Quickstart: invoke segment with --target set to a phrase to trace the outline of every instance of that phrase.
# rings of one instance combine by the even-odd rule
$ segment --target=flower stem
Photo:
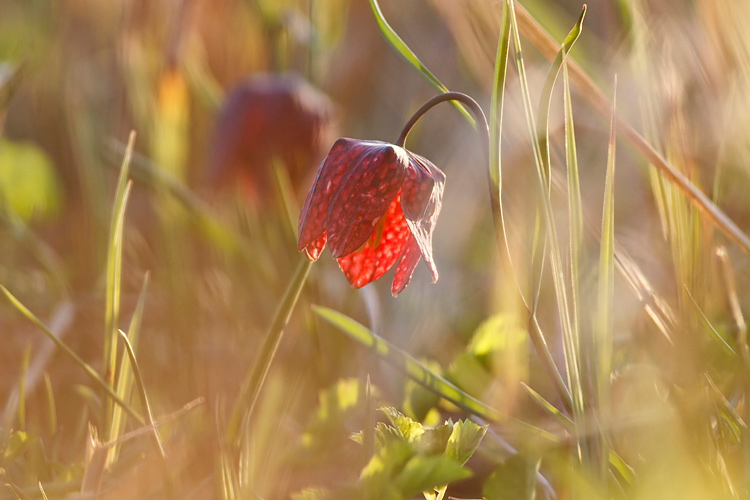
[[[447,92],[438,95],[425,102],[411,117],[404,127],[395,143],[398,146],[403,147],[408,134],[416,123],[426,112],[439,103],[447,101],[457,101],[466,105],[471,111],[480,126],[485,133],[481,134],[482,140],[486,142],[486,150],[489,150],[489,130],[486,118],[481,108],[476,101],[469,96],[459,92]]]
[[[485,162],[488,166],[491,209],[498,247],[501,255],[505,257],[506,264],[511,268],[518,292],[530,316],[530,324],[529,335],[533,345],[567,412],[572,410],[572,401],[570,393],[564,380],[554,361],[534,312],[524,297],[512,267],[512,261],[506,235],[501,196],[500,175],[494,176],[490,169],[490,141],[489,128],[485,115],[477,102],[467,95],[459,92],[447,92],[438,95],[425,102],[412,116],[407,122],[395,143],[398,147],[404,147],[407,136],[418,120],[428,111],[437,104],[447,101],[459,101],[468,107],[477,121],[485,157]]]
[[[252,414],[255,405],[281,341],[285,327],[297,302],[308,275],[312,263],[305,258],[302,258],[294,274],[271,324],[255,361],[242,386],[233,410],[227,433],[227,442],[233,442],[238,438],[242,420]]]

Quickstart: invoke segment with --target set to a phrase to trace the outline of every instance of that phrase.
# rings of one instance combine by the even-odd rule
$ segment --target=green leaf
[[[498,411],[488,406],[462,391],[454,385],[427,368],[411,356],[383,339],[346,315],[324,307],[313,306],[314,312],[324,319],[332,324],[353,339],[372,350],[392,365],[401,370],[414,380],[447,400],[476,415],[491,421],[499,421],[503,418]]]
[[[428,82],[434,88],[440,92],[444,93],[449,91],[426,67],[413,52],[401,39],[391,27],[386,20],[381,10],[377,0],[369,0],[378,28],[386,40],[397,52],[408,63],[418,71]],[[475,125],[475,121],[460,103],[451,100],[452,104],[470,124]]]
[[[425,430],[421,424],[402,414],[392,407],[385,407],[380,409],[388,418],[394,427],[405,440],[410,443],[413,443],[419,439],[424,434]]]
[[[14,142],[0,137],[0,206],[19,217],[22,221],[28,221],[34,218],[43,219],[54,215],[59,209],[61,202],[62,194],[54,165],[45,152],[37,146],[31,143]]]
[[[453,425],[453,429],[445,450],[445,455],[456,460],[458,463],[463,464],[473,455],[487,431],[488,426],[480,426],[467,419],[465,420],[460,420]]]
[[[530,461],[517,454],[497,467],[483,485],[483,496],[488,499],[495,500],[531,500],[535,499],[536,481],[536,475],[540,464],[540,460]]]
[[[377,454],[370,460],[361,473],[361,479],[370,481],[388,479],[392,477],[394,472],[402,467],[415,453],[411,445],[403,440],[392,440],[379,450]]]
[[[424,491],[472,476],[471,471],[461,465],[457,460],[444,456],[431,456],[417,455],[409,461],[395,479],[395,485],[405,498],[410,498]]]

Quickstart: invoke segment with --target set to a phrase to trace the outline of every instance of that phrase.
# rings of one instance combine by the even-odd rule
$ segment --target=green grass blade
[[[503,266],[511,275],[515,286],[522,301],[528,309],[528,304],[524,296],[517,273],[514,267],[510,248],[502,203],[502,157],[501,152],[502,122],[504,106],[505,86],[507,78],[507,67],[510,45],[510,23],[506,5],[502,14],[501,30],[494,65],[493,80],[489,118],[489,148],[488,157],[490,197],[494,227],[501,259],[504,259]]]
[[[492,205],[494,224],[501,258],[505,259],[503,267],[511,274],[521,300],[529,312],[533,311],[528,301],[524,296],[514,265],[510,249],[502,204],[502,178],[501,149],[502,121],[504,105],[505,86],[510,45],[511,26],[507,3],[503,2],[501,29],[495,61],[489,121],[489,163],[490,197]],[[570,395],[551,354],[537,322],[534,320],[529,333],[533,344],[547,372],[566,407],[571,409]]]
[[[49,328],[35,315],[27,308],[4,286],[0,284],[0,290],[14,307],[45,334],[50,340],[76,363],[92,380],[97,385],[108,395],[110,399],[121,406],[138,424],[143,425],[144,421],[142,417],[117,395],[106,381],[88,364],[81,358],[61,340],[51,332]]]
[[[378,28],[386,40],[397,52],[402,57],[424,77],[433,88],[440,92],[444,93],[449,91],[429,70],[403,41],[388,23],[385,18],[381,10],[377,0],[369,0],[376,22]],[[455,101],[451,101],[452,104],[470,124],[475,125],[475,121],[462,105]]]
[[[540,196],[543,208],[545,228],[550,241],[550,248],[552,272],[562,331],[567,376],[570,386],[574,416],[579,416],[583,414],[583,400],[581,392],[580,372],[578,355],[579,351],[577,334],[574,330],[571,322],[568,296],[559,245],[559,240],[555,226],[553,209],[548,193],[548,182],[540,147],[536,134],[536,128],[522,53],[520,38],[515,16],[514,1],[506,0],[509,8],[515,51],[515,57],[522,95],[528,131],[533,150],[534,162],[537,172],[537,178]]]
[[[158,449],[162,457],[166,457],[153,417],[142,376],[133,348],[126,334],[121,330],[117,330],[123,342],[127,355],[131,364],[136,386],[138,390],[142,405],[146,411],[146,415],[148,423],[153,430],[154,439]]]
[[[131,185],[128,181],[128,172],[135,140],[135,132],[131,131],[121,166],[110,222],[110,231],[107,250],[107,266],[104,349],[103,365],[105,370],[105,378],[110,388],[114,387],[117,357],[117,327],[119,312],[119,300],[121,273],[122,245],[122,238],[126,205]],[[111,438],[110,433],[113,411],[113,407],[109,401],[105,406],[104,433],[103,440],[107,441]]]
[[[142,286],[131,320],[128,331],[128,341],[133,350],[137,349],[140,335],[140,328],[145,301],[146,291],[150,275],[146,274]],[[116,391],[119,397],[124,401],[130,401],[134,378],[132,362],[126,357],[122,357],[117,377]],[[125,429],[125,422],[120,406],[113,409],[110,433],[110,440],[115,440],[121,436]],[[109,449],[108,466],[115,462],[119,451],[119,445],[114,445]]]
[[[566,166],[568,185],[568,195],[570,280],[572,316],[573,331],[580,331],[580,288],[579,267],[582,256],[583,240],[583,212],[577,156],[577,151],[572,106],[567,68],[567,47],[560,52],[563,56],[563,85],[564,101]],[[592,342],[584,337],[583,348],[584,359],[596,359],[585,356]],[[585,10],[585,5],[577,26],[579,33]]]
[[[490,147],[489,154],[489,174],[492,193],[491,198],[497,206],[501,207],[502,178],[501,161],[501,146],[502,124],[505,90],[505,85],[507,77],[507,66],[510,44],[510,23],[506,5],[504,5],[502,16],[501,32],[498,43],[493,76],[493,82],[489,118]]]
[[[601,428],[606,429],[611,419],[606,410],[610,407],[611,394],[609,381],[612,369],[613,347],[613,323],[612,319],[614,304],[614,183],[616,148],[616,93],[613,97],[612,115],[608,150],[602,220],[601,241],[599,261],[599,273],[595,333],[592,339],[592,349],[588,359],[598,360],[589,374],[590,380],[595,384],[594,389],[596,393],[591,395],[597,400]],[[603,434],[599,436],[600,442],[598,456],[605,457],[609,455],[608,438]],[[605,471],[601,468],[600,473],[603,479]]]
[[[499,412],[467,394],[440,376],[433,372],[407,353],[383,339],[346,315],[324,307],[313,306],[314,312],[321,317],[338,328],[354,340],[373,351],[386,361],[426,388],[463,409],[484,419],[497,422],[505,419]]]
[[[552,417],[566,430],[570,432],[575,432],[575,425],[573,421],[554,406],[528,385],[522,382],[521,385],[531,397],[534,402],[546,413]]]
[[[581,33],[582,25],[587,9],[586,5],[584,4],[579,18],[577,22],[565,38],[562,45],[558,51],[548,71],[546,79],[542,89],[537,117],[538,134],[542,159],[548,172],[550,168],[550,160],[548,144],[549,140],[549,134],[548,121],[554,86],[563,64],[564,60]]]

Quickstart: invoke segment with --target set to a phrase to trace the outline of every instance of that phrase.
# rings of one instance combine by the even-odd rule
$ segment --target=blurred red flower
[[[322,158],[326,147],[335,136],[336,123],[334,106],[327,96],[313,87],[303,79],[294,75],[265,74],[251,77],[228,94],[217,117],[209,160],[208,179],[211,184],[222,187],[236,183],[241,184],[249,201],[265,200],[273,191],[273,160],[279,160],[286,169],[293,186],[299,186]]]
[[[423,257],[435,283],[439,277],[432,256],[432,234],[440,209],[446,176],[428,160],[401,147],[388,143],[342,138],[336,141],[320,167],[300,213],[298,249],[305,252],[309,260],[316,260],[327,242],[333,256],[353,287],[359,288],[380,277],[398,262],[392,285],[392,293],[395,297],[406,287],[419,260]]]

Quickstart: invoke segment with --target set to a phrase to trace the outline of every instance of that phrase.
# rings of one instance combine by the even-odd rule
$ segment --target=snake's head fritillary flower
[[[359,288],[380,277],[396,264],[396,268],[391,292],[395,297],[406,287],[419,260],[423,257],[435,283],[439,277],[432,256],[432,234],[440,209],[446,176],[428,160],[394,144],[342,138],[336,141],[321,165],[300,213],[298,250],[305,252],[309,260],[316,260],[327,243],[332,254],[353,287]]]
[[[206,180],[214,187],[219,189],[238,184],[243,188],[244,195],[251,201],[267,201],[269,194],[274,192],[274,162],[278,161],[286,169],[293,186],[300,185],[320,162],[330,141],[335,138],[336,121],[334,106],[328,97],[301,78],[290,74],[254,75],[229,92],[218,114],[211,143]]]

